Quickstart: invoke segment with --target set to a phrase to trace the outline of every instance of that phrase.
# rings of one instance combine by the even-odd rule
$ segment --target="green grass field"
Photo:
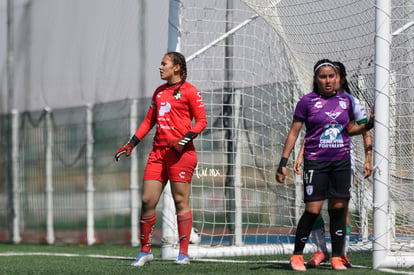
[[[162,260],[160,247],[153,247],[154,261],[142,267],[131,267],[130,265],[140,249],[128,246],[100,245],[89,246],[81,245],[65,246],[35,245],[23,244],[19,245],[5,244],[0,244],[0,274],[119,274],[162,274],[166,275],[179,274],[281,274],[297,273],[291,271],[288,263],[289,255],[244,257],[234,257],[215,259],[192,259],[190,265],[182,266],[174,265],[171,260]],[[355,267],[344,271],[332,271],[330,265],[323,265],[316,269],[308,269],[307,274],[337,274],[338,272],[352,274],[386,274],[388,273],[371,269],[371,253],[353,253],[348,256]],[[409,270],[405,270],[403,274],[410,274]],[[309,255],[305,255],[305,260],[309,259]]]

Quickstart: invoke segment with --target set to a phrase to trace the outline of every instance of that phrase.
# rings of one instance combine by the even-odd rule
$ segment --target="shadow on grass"
[[[272,264],[268,264],[254,267],[250,268],[251,271],[260,272],[258,273],[259,275],[261,271],[273,271],[278,270],[278,271],[282,270],[291,271],[291,269],[290,264],[286,263],[270,263]]]

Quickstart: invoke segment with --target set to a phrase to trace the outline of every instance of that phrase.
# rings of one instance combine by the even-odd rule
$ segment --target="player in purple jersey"
[[[287,174],[286,166],[289,156],[296,142],[303,123],[306,127],[304,154],[304,170],[303,177],[305,210],[299,221],[296,231],[294,252],[290,261],[293,270],[302,271],[306,270],[303,257],[303,250],[307,241],[313,225],[320,213],[324,200],[328,198],[328,209],[330,220],[330,229],[332,244],[332,256],[331,261],[333,269],[338,270],[347,269],[341,258],[342,249],[345,233],[345,207],[350,197],[350,180],[351,170],[349,138],[347,128],[350,122],[354,120],[352,101],[350,97],[342,93],[337,93],[335,89],[337,74],[337,68],[330,60],[324,59],[317,62],[314,67],[314,76],[313,91],[303,96],[296,105],[293,121],[285,143],[281,159],[276,175],[276,181],[283,183]]]
[[[359,100],[351,95],[348,83],[346,77],[346,70],[344,65],[340,62],[334,62],[337,68],[338,72],[336,87],[337,92],[348,93],[353,102],[354,123],[359,126],[350,125],[348,129],[356,130],[358,134],[362,128],[364,130],[362,133],[365,151],[365,162],[363,166],[363,171],[365,179],[372,174],[372,138],[369,130],[373,125],[373,119],[374,115],[372,112],[369,121],[364,107]],[[317,250],[307,263],[307,267],[317,267],[322,262],[327,262],[329,259],[329,255],[326,244],[325,237],[325,225],[322,216],[320,215],[313,226],[311,234],[314,240]],[[351,231],[350,221],[347,212],[347,206],[345,207],[346,215],[346,232],[344,244],[341,257],[346,267],[353,267],[347,256],[347,251],[349,244],[349,239]],[[303,159],[303,154],[304,144],[302,143],[301,149],[294,164],[294,173],[301,174],[300,169]],[[353,147],[351,138],[350,148],[351,146],[351,185],[352,185],[356,169],[355,165]],[[350,135],[355,134],[351,132]]]

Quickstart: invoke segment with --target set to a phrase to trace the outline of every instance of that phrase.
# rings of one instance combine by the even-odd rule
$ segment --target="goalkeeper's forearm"
[[[191,141],[198,136],[197,135],[197,134],[193,132],[189,131],[188,133],[184,135],[182,139],[178,142],[178,144],[184,147]]]
[[[135,135],[133,135],[130,140],[129,143],[134,147],[138,145],[140,141]]]
[[[181,139],[176,139],[169,142],[169,146],[174,148],[176,151],[181,153],[189,142],[191,142],[197,135],[196,133],[189,131],[188,133],[184,135]]]

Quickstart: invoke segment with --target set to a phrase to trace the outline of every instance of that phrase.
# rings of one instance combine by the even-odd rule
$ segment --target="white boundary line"
[[[117,256],[113,256],[94,254],[85,254],[63,253],[36,252],[0,252],[0,257],[25,256],[48,256],[71,257],[85,257],[94,258],[111,259],[134,260],[134,257]],[[290,261],[283,260],[255,261],[245,260],[241,260],[209,259],[191,259],[191,261],[202,262],[230,263],[246,264],[257,263],[277,263],[288,264]],[[414,275],[414,272],[397,270],[383,268],[378,270],[380,271],[395,274]],[[371,269],[371,267],[359,265],[353,265],[353,268],[364,269]],[[155,258],[154,260],[164,260],[160,258],[159,259]],[[321,265],[330,265],[324,263]]]
[[[407,271],[395,270],[387,268],[379,268],[381,269],[377,269],[380,271],[389,273],[398,274],[402,274],[413,275],[414,273],[414,272]]]
[[[130,257],[118,256],[96,255],[98,254],[83,254],[63,253],[58,253],[38,252],[2,252],[1,251],[0,256],[6,257],[15,256],[52,256],[73,257],[82,257],[99,258],[120,259],[134,260],[135,258]]]

